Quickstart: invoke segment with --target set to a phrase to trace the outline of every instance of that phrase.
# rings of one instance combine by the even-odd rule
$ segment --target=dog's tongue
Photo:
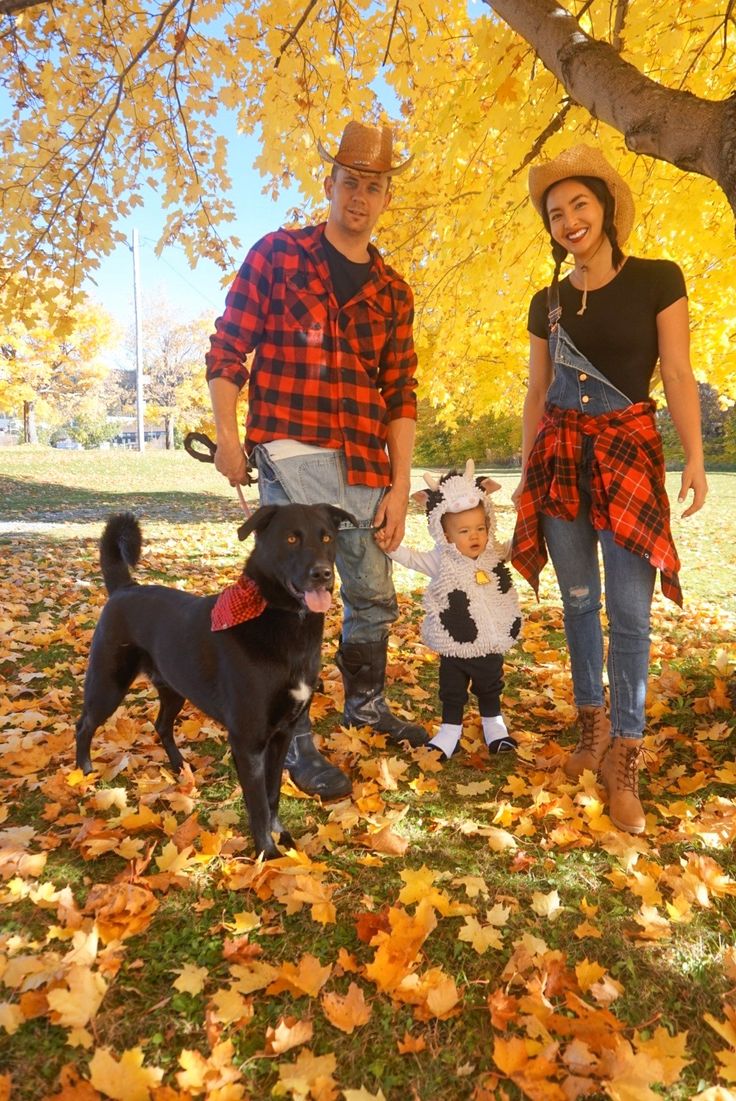
[[[305,591],[304,596],[305,601],[310,611],[318,613],[325,613],[330,608],[332,601],[332,594],[326,589],[310,590]]]

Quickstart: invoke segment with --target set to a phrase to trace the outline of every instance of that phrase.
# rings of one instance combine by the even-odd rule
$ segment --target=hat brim
[[[371,167],[339,160],[328,152],[322,144],[320,139],[317,139],[317,148],[321,159],[328,162],[351,170],[362,174],[375,175],[396,175],[405,171],[410,165],[414,159],[413,155],[403,162],[395,166],[376,168]]]
[[[599,151],[583,144],[566,150],[550,161],[534,166],[529,170],[528,187],[531,201],[540,216],[544,216],[544,197],[550,187],[566,179],[578,177],[595,177],[601,179],[607,186],[614,200],[614,221],[619,245],[623,244],[629,237],[633,228],[635,212],[633,196],[630,187],[621,175],[613,168]]]

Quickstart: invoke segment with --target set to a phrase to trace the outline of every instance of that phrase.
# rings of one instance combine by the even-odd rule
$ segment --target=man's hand
[[[402,492],[397,492],[392,486],[382,498],[374,518],[374,526],[378,529],[375,533],[375,541],[384,552],[394,551],[402,542],[405,530],[405,523],[408,506],[408,496]]]
[[[237,417],[237,403],[239,390],[237,386],[225,378],[215,377],[209,381],[209,389],[216,428],[216,441],[215,466],[218,472],[228,479],[229,483],[233,486],[250,484],[247,471],[247,464],[240,439]]]
[[[249,484],[245,454],[238,440],[232,443],[218,442],[215,454],[215,466],[218,472],[228,479],[231,486]]]

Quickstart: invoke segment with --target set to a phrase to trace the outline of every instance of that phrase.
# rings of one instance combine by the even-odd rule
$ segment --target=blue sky
[[[144,313],[146,300],[160,293],[185,314],[193,318],[207,313],[213,320],[223,309],[226,290],[221,284],[223,274],[211,261],[201,260],[192,271],[182,248],[168,247],[158,259],[153,251],[166,221],[154,190],[147,187],[143,190],[144,203],[131,218],[120,220],[116,225],[126,234],[128,245],[121,245],[104,260],[92,279],[84,283],[85,291],[104,306],[118,321],[124,332],[134,324],[133,287],[133,259],[130,244],[133,228],[138,229],[141,303]],[[228,111],[220,111],[217,129],[229,139],[229,173],[237,185],[231,194],[237,217],[237,221],[225,227],[227,231],[239,237],[243,246],[243,255],[255,240],[282,224],[289,210],[296,205],[300,197],[296,194],[283,194],[278,202],[261,194],[265,181],[252,166],[259,151],[258,139],[237,133],[232,116]],[[4,89],[0,88],[0,115],[9,116],[10,102]],[[126,355],[121,351],[110,358],[121,363]]]
[[[121,245],[104,261],[92,281],[85,282],[85,290],[115,316],[124,331],[132,327],[134,320],[133,291],[133,259],[130,244],[134,227],[138,231],[140,290],[143,314],[148,300],[162,294],[179,312],[194,318],[206,313],[214,320],[223,309],[226,290],[221,284],[223,273],[210,261],[202,259],[192,270],[182,248],[167,247],[159,259],[153,251],[166,221],[154,190],[147,188],[144,192],[144,205],[137,210],[134,216],[120,221],[117,226],[126,234],[128,245]],[[256,138],[235,134],[230,137],[230,176],[239,183],[232,196],[238,220],[225,228],[241,239],[243,256],[253,241],[282,224],[288,211],[297,201],[297,195],[283,195],[277,203],[261,193],[265,181],[251,165],[259,152]]]

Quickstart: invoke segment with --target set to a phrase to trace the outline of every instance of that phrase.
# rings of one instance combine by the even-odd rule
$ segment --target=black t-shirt
[[[659,356],[656,320],[657,314],[687,294],[681,269],[672,261],[629,257],[614,278],[605,286],[588,292],[586,311],[581,317],[577,314],[582,302],[582,291],[574,287],[566,276],[559,284],[561,314],[560,323],[581,353],[633,403],[648,399],[650,382]],[[546,339],[548,334],[547,288],[534,294],[529,308],[528,329],[534,335]]]
[[[334,247],[325,235],[323,241],[330,271],[334,291],[339,305],[342,306],[356,294],[368,279],[371,267],[371,260],[364,262],[355,262],[350,260]]]

